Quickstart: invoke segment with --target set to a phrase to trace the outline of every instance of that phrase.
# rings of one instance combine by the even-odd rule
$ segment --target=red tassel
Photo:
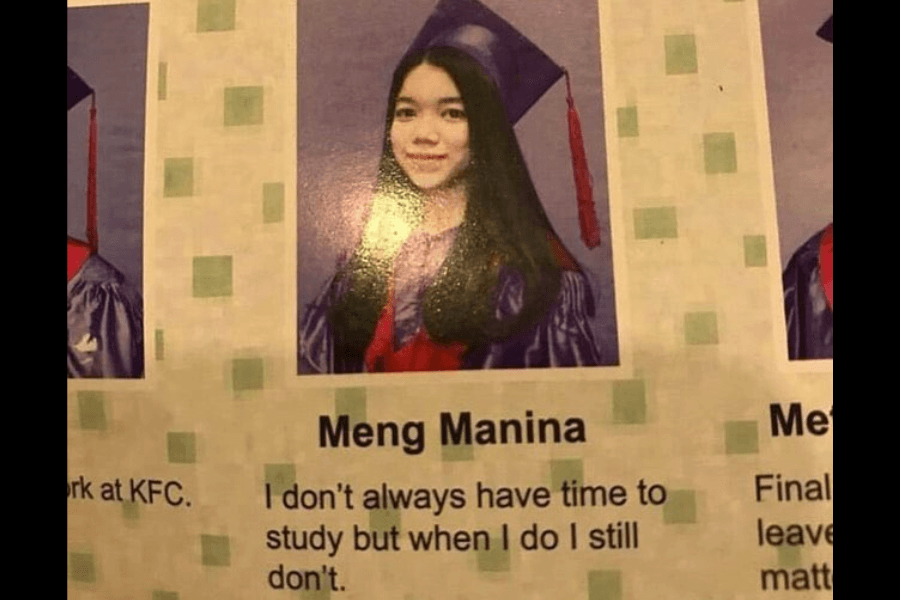
[[[90,114],[88,164],[86,231],[88,244],[92,254],[98,253],[99,241],[97,225],[97,125],[96,112],[93,93]]]
[[[567,113],[570,147],[572,158],[581,235],[584,244],[590,249],[600,246],[600,230],[596,215],[595,206],[592,195],[592,180],[588,167],[579,117],[572,97],[568,72],[564,70],[566,81],[568,109]]]

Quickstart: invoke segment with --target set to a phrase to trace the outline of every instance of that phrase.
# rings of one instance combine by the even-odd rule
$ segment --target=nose
[[[429,145],[436,145],[439,141],[439,133],[437,124],[437,120],[432,117],[427,115],[422,115],[416,122],[416,126],[414,132],[414,142],[418,144]]]

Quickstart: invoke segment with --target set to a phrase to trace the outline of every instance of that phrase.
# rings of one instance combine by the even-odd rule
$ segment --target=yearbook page
[[[68,0],[67,22],[67,597],[73,599],[486,599],[661,600],[833,598],[833,0],[575,0],[558,4],[507,0],[147,0]]]

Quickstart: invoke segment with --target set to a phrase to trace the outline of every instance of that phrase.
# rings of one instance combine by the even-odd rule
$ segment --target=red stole
[[[461,343],[440,344],[430,339],[424,327],[420,328],[413,338],[399,349],[394,348],[394,300],[392,291],[376,325],[373,338],[365,354],[365,363],[367,372],[441,371],[460,369],[463,355],[467,348]]]
[[[820,239],[818,260],[820,275],[820,281],[828,303],[829,308],[833,313],[833,224],[830,224],[823,233]]]
[[[71,238],[67,238],[67,281],[70,281],[77,273],[92,254],[89,244]]]
[[[367,372],[441,371],[461,369],[462,356],[468,348],[465,344],[458,342],[443,344],[431,340],[423,326],[412,339],[399,349],[394,348],[394,320],[395,312],[393,290],[391,288],[387,302],[377,322],[372,341],[365,352],[365,364]],[[571,255],[555,235],[548,230],[547,237],[551,252],[561,269],[576,271],[580,268]]]

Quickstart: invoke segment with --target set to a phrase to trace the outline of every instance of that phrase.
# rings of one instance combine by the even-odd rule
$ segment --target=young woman
[[[585,276],[554,233],[531,181],[497,85],[480,62],[458,47],[439,46],[411,52],[396,69],[388,101],[384,145],[372,206],[362,238],[352,254],[301,318],[299,358],[301,373],[336,373],[598,365],[602,361],[587,319],[593,315],[592,297]]]

